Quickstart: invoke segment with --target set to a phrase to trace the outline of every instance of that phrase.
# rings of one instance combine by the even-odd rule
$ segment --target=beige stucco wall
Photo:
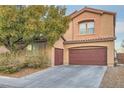
[[[90,37],[90,39],[98,37],[113,36],[114,38],[114,16],[110,14],[100,14],[88,12],[84,12],[82,13],[70,21],[72,22],[69,23],[69,27],[68,29],[64,35],[64,37],[66,40],[67,41],[80,40],[85,39],[89,39]],[[109,66],[113,66],[114,64],[114,41],[103,42],[87,43],[77,44],[73,44],[63,45],[63,41],[61,37],[54,45],[54,46],[51,50],[51,58],[52,66],[54,66],[54,60],[55,54],[54,56],[55,48],[59,48],[64,49],[64,63],[65,65],[69,64],[69,51],[68,49],[73,47],[90,46],[103,46],[107,47],[107,65]],[[95,33],[93,34],[87,35],[83,35],[79,34],[79,22],[85,20],[94,20],[95,24]]]
[[[64,35],[65,39],[68,40],[76,40],[85,39],[99,37],[103,36],[101,37],[108,36],[114,36],[114,16],[109,14],[101,14],[103,15],[89,12],[85,12],[79,15],[73,19],[72,20],[69,25],[69,28]],[[94,20],[95,26],[95,33],[93,34],[85,35],[81,35],[79,32],[79,22],[84,20]]]
[[[48,45],[45,50],[45,54],[44,55],[48,57],[49,63],[51,67],[53,65],[52,60],[52,47],[48,47]]]
[[[108,42],[103,42],[89,43],[75,44],[69,44],[64,46],[65,50],[64,48],[64,64],[67,65],[69,64],[69,48],[79,47],[84,46],[102,46],[107,47],[107,65],[109,66],[113,66],[114,64],[114,42],[110,41]]]
[[[69,24],[69,28],[67,30],[64,35],[64,38],[67,40],[72,40],[73,36],[73,31],[74,33],[73,28],[73,19]]]
[[[103,36],[101,35],[105,36],[109,35],[110,36],[114,36],[114,28],[115,30],[114,23],[114,17],[111,15],[107,14],[103,14],[101,17],[101,28],[100,35]]]
[[[54,66],[55,58],[55,48],[57,48],[64,49],[63,40],[61,37],[55,42],[56,43],[52,46],[54,47],[49,47],[48,51],[49,55],[49,57],[51,60],[50,59],[51,63],[51,66]]]
[[[59,48],[64,49],[63,40],[60,36],[59,40],[56,41],[54,45],[54,48]]]

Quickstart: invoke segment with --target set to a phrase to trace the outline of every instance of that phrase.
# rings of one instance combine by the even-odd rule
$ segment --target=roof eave
[[[103,14],[107,14],[116,15],[116,13],[115,12],[111,12],[98,9],[91,8],[87,7],[84,8],[78,11],[77,10],[72,13],[69,15],[71,18],[72,19],[84,12],[90,12],[102,15]],[[77,14],[76,15],[76,13],[77,13]]]

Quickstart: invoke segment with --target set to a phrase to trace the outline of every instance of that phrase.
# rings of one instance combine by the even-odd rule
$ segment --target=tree
[[[36,38],[41,39],[46,39],[48,44],[52,46],[55,42],[57,40],[61,37],[60,36],[64,34],[68,27],[69,19],[69,17],[65,15],[66,10],[65,6],[44,6],[40,5],[42,6],[27,6],[23,7],[11,6],[0,6],[0,43],[6,47],[11,52],[16,52],[25,48],[29,44],[32,42],[36,42],[35,41]],[[21,44],[20,46],[20,42],[23,42],[22,46]]]

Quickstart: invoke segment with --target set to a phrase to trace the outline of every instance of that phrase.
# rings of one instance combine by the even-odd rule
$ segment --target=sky
[[[116,29],[115,27],[116,31],[116,37],[117,39],[115,41],[115,49],[119,52],[124,52],[124,51],[121,46],[122,40],[124,40],[124,5],[87,5],[89,7],[99,9],[105,10],[113,12],[116,12]],[[86,5],[85,6],[83,5],[70,5],[66,6],[67,8],[67,14],[70,14],[76,10],[79,10],[85,7]]]

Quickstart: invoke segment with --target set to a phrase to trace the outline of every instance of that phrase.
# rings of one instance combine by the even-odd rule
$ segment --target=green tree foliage
[[[0,6],[0,44],[4,45],[6,48],[10,50],[10,52],[16,52],[23,49],[29,44],[35,40],[36,38],[41,39],[46,39],[48,44],[52,46],[55,42],[57,40],[61,37],[60,36],[64,34],[68,27],[69,21],[69,17],[65,15],[66,10],[65,6],[44,6],[40,5],[42,6],[23,6],[25,7],[17,6]],[[20,44],[20,42],[23,42],[23,44]]]

